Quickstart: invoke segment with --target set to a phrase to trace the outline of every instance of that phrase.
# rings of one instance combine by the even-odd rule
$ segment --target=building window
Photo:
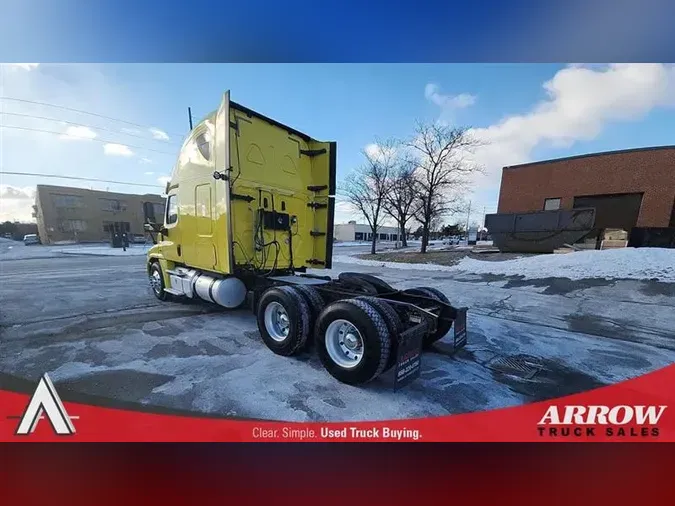
[[[101,204],[102,211],[111,212],[118,212],[123,211],[127,209],[127,205],[125,201],[121,201],[116,199],[99,199]]]
[[[167,202],[167,211],[166,224],[173,224],[177,222],[178,218],[178,208],[177,195],[169,195]]]
[[[561,202],[561,198],[546,198],[544,204],[544,210],[546,211],[555,210],[559,210],[560,208]]]
[[[356,241],[360,241],[364,240],[364,234],[361,232],[355,232],[355,239]]]
[[[386,241],[388,239],[388,235],[386,234],[381,233],[380,235],[379,233],[379,239],[382,240]]]
[[[87,228],[86,222],[83,220],[65,220],[60,223],[58,228],[60,232],[68,233],[69,232],[81,232],[86,230]]]
[[[201,154],[207,161],[211,161],[211,151],[210,132],[205,132],[198,135],[195,140],[198,148]]]
[[[52,194],[54,205],[58,208],[78,208],[83,207],[83,198],[80,196],[66,195]]]

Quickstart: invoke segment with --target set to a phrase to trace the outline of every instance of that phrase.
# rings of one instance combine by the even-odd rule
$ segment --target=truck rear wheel
[[[338,275],[338,280],[350,284],[360,287],[373,294],[381,294],[395,292],[395,289],[379,278],[365,273],[351,272],[343,272]]]
[[[445,320],[438,320],[437,329],[433,334],[429,334],[425,336],[423,343],[424,347],[428,347],[442,338],[450,331],[453,323]],[[415,295],[419,295],[431,298],[437,300],[446,304],[450,304],[450,302],[443,292],[431,287],[420,287],[416,288],[405,290],[408,293]],[[442,310],[440,314],[444,314]]]
[[[300,293],[291,286],[282,286],[268,289],[261,297],[257,310],[257,323],[264,343],[274,353],[283,356],[290,356],[299,353],[306,343],[311,330],[311,314],[309,306]]]
[[[321,313],[325,306],[325,302],[319,291],[310,286],[302,285],[294,285],[293,287],[305,300],[309,306],[310,310],[310,330],[313,331],[318,315]],[[312,339],[308,339],[306,344],[308,349],[313,347],[314,342]]]
[[[373,297],[362,296],[364,297],[358,297],[359,300],[363,300],[375,307],[384,319],[389,331],[391,343],[390,355],[388,363],[384,369],[387,370],[394,365],[396,360],[399,336],[405,327],[399,315],[391,305],[384,300]]]
[[[326,307],[317,320],[315,336],[318,356],[327,371],[340,382],[353,385],[363,384],[375,379],[386,369],[391,351],[391,338],[389,329],[384,319],[374,306],[364,300],[348,299],[335,302]]]

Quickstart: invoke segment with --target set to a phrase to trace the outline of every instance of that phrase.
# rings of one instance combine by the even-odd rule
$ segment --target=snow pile
[[[415,270],[480,274],[490,274],[510,276],[521,276],[527,279],[558,278],[568,278],[574,280],[594,278],[647,280],[654,279],[665,282],[675,282],[675,250],[659,248],[624,248],[607,250],[590,250],[564,254],[553,254],[533,256],[503,261],[486,261],[465,257],[456,266],[446,266],[429,263],[413,263],[391,262],[361,259],[345,255],[336,255],[333,259],[335,263],[351,264],[402,270]]]
[[[370,242],[358,241],[346,241],[342,242],[335,242],[333,246],[336,247],[342,247],[359,246],[370,245],[371,243]]]
[[[523,276],[527,279],[538,279],[551,277],[566,278],[574,280],[593,278],[618,279],[634,279],[638,280],[655,279],[666,282],[675,282],[675,249],[653,248],[623,248],[606,250],[591,250],[562,254],[541,255],[505,261],[483,261],[465,257],[453,270],[479,274],[491,274],[511,276]]]
[[[337,255],[333,257],[333,263],[340,263],[356,265],[370,266],[403,270],[412,270],[441,271],[457,271],[455,267],[439,265],[431,263],[419,264],[415,263],[391,262],[362,259],[345,255]]]

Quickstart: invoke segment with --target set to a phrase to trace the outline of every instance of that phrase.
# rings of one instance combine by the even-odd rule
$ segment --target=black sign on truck
[[[422,341],[425,333],[426,324],[422,323],[400,334],[396,365],[394,369],[394,387],[397,389],[402,388],[419,377],[421,370]]]
[[[467,314],[467,308],[459,308],[457,311],[457,315],[453,323],[454,329],[454,349],[455,351],[463,347],[467,344],[467,330],[466,326]]]

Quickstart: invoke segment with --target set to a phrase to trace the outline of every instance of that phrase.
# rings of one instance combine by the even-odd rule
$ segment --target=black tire
[[[294,285],[293,287],[304,297],[306,301],[309,305],[313,316],[316,317],[323,310],[325,306],[325,302],[319,292],[314,288],[310,286],[304,285]]]
[[[309,306],[310,310],[310,329],[313,330],[319,314],[321,313],[325,306],[325,302],[319,291],[310,286],[302,285],[293,285],[293,288],[297,290],[305,300]],[[312,339],[308,339],[306,343],[306,348],[309,349],[313,348],[314,342]]]
[[[396,290],[388,284],[375,276],[363,273],[351,272],[343,272],[338,275],[338,280],[348,283],[356,283],[362,285],[365,283],[376,290],[374,292],[370,292],[374,294],[381,294],[395,292]]]
[[[444,320],[438,320],[437,330],[432,334],[427,334],[424,339],[423,344],[426,348],[430,346],[447,335],[452,326],[452,322]],[[450,304],[449,300],[445,294],[437,289],[430,287],[419,287],[405,291],[408,293],[424,296],[437,300],[446,304]]]
[[[398,343],[400,333],[404,330],[405,326],[399,315],[393,307],[384,300],[374,297],[363,296],[357,298],[357,299],[366,301],[376,308],[384,319],[389,331],[391,343],[390,356],[387,364],[384,370],[388,370],[395,364],[397,355]]]
[[[257,320],[259,331],[266,346],[277,355],[286,356],[291,356],[301,352],[311,331],[310,323],[311,311],[306,301],[294,287],[288,286],[272,287],[264,292],[258,304],[257,311]],[[281,338],[279,333],[274,338],[267,328],[265,314],[267,307],[274,302],[281,305],[287,316],[288,322],[288,332],[285,338]]]
[[[335,302],[326,307],[317,320],[315,335],[318,356],[327,371],[340,382],[352,385],[364,384],[375,379],[385,370],[388,363],[391,351],[391,339],[388,327],[385,320],[375,307],[363,300],[355,299],[348,299]],[[346,320],[356,327],[363,341],[363,356],[358,365],[352,368],[344,368],[332,359],[327,349],[326,338],[326,331],[331,323],[339,319]]]
[[[148,270],[148,274],[150,282],[150,286],[152,291],[156,298],[162,301],[167,301],[171,300],[171,295],[165,291],[165,286],[164,279],[161,267],[158,261],[153,261],[150,265]],[[153,279],[159,276],[159,285],[154,284]]]

